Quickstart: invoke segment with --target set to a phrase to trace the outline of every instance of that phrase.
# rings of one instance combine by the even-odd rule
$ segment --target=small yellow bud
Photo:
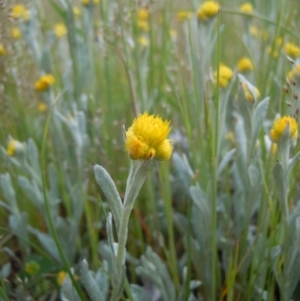
[[[240,6],[240,11],[248,14],[252,14],[254,10],[252,4],[248,2],[244,3]]]
[[[26,263],[25,268],[25,272],[30,275],[32,276],[36,275],[39,272],[40,268],[40,264],[35,261],[30,261]]]
[[[35,84],[35,90],[42,92],[47,90],[55,83],[55,79],[53,75],[49,74],[47,74],[42,76],[41,76],[37,82]]]
[[[66,277],[67,273],[64,271],[60,271],[57,275],[57,284],[60,286],[62,286]]]
[[[292,117],[288,116],[284,116],[274,121],[273,125],[270,131],[270,136],[273,142],[278,142],[282,136],[285,130],[287,125],[289,125],[289,137],[295,141],[298,137],[298,124],[296,120]]]
[[[67,28],[64,23],[57,23],[55,26],[54,31],[57,38],[60,38],[67,34]]]
[[[190,12],[186,10],[181,10],[177,12],[177,18],[179,22],[183,22],[189,19],[191,19],[192,16],[191,12]]]
[[[287,55],[293,58],[296,58],[300,56],[300,48],[294,44],[292,43],[286,43],[284,46],[284,50]]]
[[[217,2],[213,1],[205,1],[199,8],[197,14],[198,18],[202,21],[206,21],[212,18],[217,15],[218,11],[220,10],[220,6]]]
[[[222,64],[219,67],[219,84],[221,88],[226,88],[228,85],[233,76],[233,70],[228,67]],[[217,80],[217,71],[215,71],[214,74],[214,79]]]
[[[254,68],[252,61],[248,58],[246,57],[244,57],[240,59],[237,64],[237,71],[239,72],[243,72],[252,71]]]
[[[11,36],[15,39],[19,39],[21,37],[21,33],[18,27],[13,27],[11,31]]]

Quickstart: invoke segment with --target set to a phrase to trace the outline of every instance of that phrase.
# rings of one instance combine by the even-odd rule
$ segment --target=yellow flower
[[[19,39],[21,37],[21,33],[18,27],[13,27],[11,31],[11,36],[15,39]]]
[[[20,142],[12,138],[11,138],[8,144],[7,151],[6,149],[6,154],[9,156],[14,156],[18,151],[22,151],[24,148],[23,144]]]
[[[74,6],[73,9],[73,13],[75,17],[79,18],[81,15],[81,11],[79,7],[78,6]]]
[[[30,17],[30,15],[29,10],[26,8],[27,7],[21,4],[18,4],[13,6],[10,12],[10,16],[14,19],[22,19],[26,21],[28,21]]]
[[[228,85],[233,76],[233,71],[228,67],[222,64],[219,67],[219,84],[221,88],[226,88]],[[217,80],[217,71],[215,71],[214,74],[214,79]]]
[[[148,21],[149,17],[149,11],[146,9],[142,8],[140,9],[139,9],[137,13],[137,17],[139,21]]]
[[[298,126],[297,121],[292,117],[288,116],[284,116],[274,121],[272,128],[270,132],[270,136],[273,142],[278,142],[282,136],[285,130],[287,125],[289,125],[289,137],[292,139],[296,140],[298,136]]]
[[[260,92],[259,91],[256,87],[252,86],[252,89],[250,89],[248,84],[246,83],[248,82],[242,82],[242,86],[244,91],[246,100],[250,103],[254,102],[254,100],[255,100],[260,96]]]
[[[148,21],[140,20],[138,20],[138,24],[137,22],[138,28],[142,31],[148,31],[149,29],[149,25]]]
[[[237,71],[240,72],[252,71],[254,68],[252,62],[249,58],[245,57],[244,57],[240,59],[237,64]]]
[[[159,116],[149,115],[145,113],[136,118],[131,126],[126,133],[126,138],[125,147],[130,156],[134,160],[146,160],[150,158],[155,158],[159,160],[168,160],[171,156],[173,148],[169,139],[167,139],[170,131],[169,121],[163,121]]]
[[[8,156],[13,156],[15,154],[16,150],[16,140],[12,139],[11,139],[8,145],[6,152]]]
[[[182,22],[188,20],[189,18],[190,20],[192,16],[191,12],[190,12],[186,10],[181,10],[177,12],[177,17],[178,21]]]
[[[205,1],[199,8],[197,14],[198,18],[202,21],[206,21],[211,18],[215,16],[218,12],[220,8],[220,6],[217,2],[213,1]]]
[[[244,3],[240,6],[239,10],[240,8],[240,11],[245,13],[252,14],[254,10],[252,4],[248,2]]]
[[[35,84],[35,89],[38,91],[44,91],[48,90],[50,86],[51,86],[55,83],[55,79],[52,74],[47,74],[42,76],[41,76],[37,82]]]
[[[57,23],[55,26],[54,30],[55,32],[55,36],[56,34],[57,38],[60,38],[67,34],[67,29],[64,23]]]
[[[41,101],[38,103],[38,104],[37,108],[40,113],[42,113],[46,112],[48,108],[47,104]]]
[[[145,47],[149,45],[149,40],[145,37],[141,36],[143,37],[141,37],[138,39],[138,43],[142,46]]]
[[[64,271],[60,271],[57,275],[57,282],[59,286],[62,286],[66,277],[67,273]]]
[[[298,64],[294,67],[296,68],[294,68],[288,72],[287,76],[288,80],[292,81],[293,80],[294,80],[296,76],[299,76],[300,72],[300,64]]]
[[[0,43],[0,56],[6,56],[7,55],[7,51],[5,47],[4,48],[3,44]]]
[[[284,46],[284,50],[287,55],[293,58],[295,58],[299,57],[300,53],[300,48],[294,44],[292,43],[286,43]]]
[[[37,274],[40,269],[40,264],[35,261],[30,261],[26,263],[25,268],[25,272],[30,275],[32,275],[32,276]]]

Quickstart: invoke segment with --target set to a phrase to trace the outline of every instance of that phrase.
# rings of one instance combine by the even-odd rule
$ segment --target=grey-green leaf
[[[122,212],[122,202],[116,187],[113,181],[108,173],[102,166],[96,165],[95,164],[94,169],[94,170],[96,181],[102,190],[111,208],[114,220],[116,224],[117,231],[119,230],[121,214]]]
[[[95,280],[92,276],[90,271],[89,270],[87,261],[84,258],[81,264],[80,274],[81,276],[81,281],[83,284],[88,294],[92,301],[105,301],[105,297],[100,290]]]

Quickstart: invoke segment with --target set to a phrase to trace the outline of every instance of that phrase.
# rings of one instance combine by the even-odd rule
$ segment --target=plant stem
[[[211,284],[211,300],[216,300],[216,293],[218,280],[217,259],[217,173],[218,151],[219,127],[219,114],[220,116],[219,107],[220,90],[219,83],[219,76],[220,54],[220,15],[218,12],[218,21],[217,26],[218,30],[217,43],[217,59],[216,57],[217,65],[217,78],[216,97],[215,108],[216,106],[215,123],[215,129],[212,141],[212,152],[211,156],[212,170],[212,209],[211,228],[211,232],[212,240],[211,238],[212,261]]]

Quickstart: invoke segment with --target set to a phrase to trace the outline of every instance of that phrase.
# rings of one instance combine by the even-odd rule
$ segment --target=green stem
[[[9,301],[9,299],[6,292],[4,282],[2,277],[0,274],[0,283],[2,287],[0,287],[0,295],[3,299],[5,301]]]
[[[118,234],[118,249],[116,261],[117,270],[118,272],[122,271],[122,267],[124,266],[125,255],[126,251],[126,245],[128,234],[128,224],[131,212],[133,208],[134,200],[133,202],[127,202],[127,204],[124,204],[120,222],[120,228]]]
[[[220,89],[219,84],[219,80],[217,80],[216,93],[216,104],[215,102],[216,110],[216,115],[215,126],[214,139],[212,139],[212,152],[211,156],[212,162],[212,207],[211,232],[212,238],[211,242],[212,252],[212,269],[211,278],[212,276],[211,283],[211,300],[216,300],[216,292],[218,280],[217,259],[217,173],[218,151],[219,127],[219,114],[220,116],[219,107]],[[217,79],[219,79],[220,50],[220,14],[218,14],[218,20],[217,53],[217,59],[216,57],[217,65]]]

